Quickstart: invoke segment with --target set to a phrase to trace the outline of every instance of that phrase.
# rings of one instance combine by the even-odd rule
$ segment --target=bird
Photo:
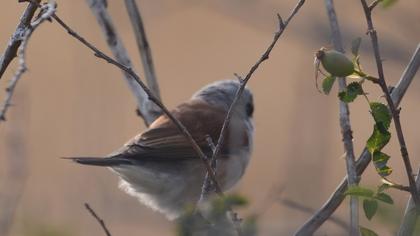
[[[120,177],[119,187],[130,195],[136,197],[140,202],[154,210],[164,214],[170,221],[179,218],[187,206],[195,204],[199,199],[205,175],[207,171],[201,159],[192,147],[190,143],[171,120],[164,113],[154,121],[147,129],[130,140],[118,150],[104,157],[67,157],[78,164],[107,167]],[[222,80],[211,83],[199,90],[188,101],[181,103],[170,113],[184,125],[207,157],[211,157],[214,151],[209,143],[209,137],[212,142],[217,142],[227,113],[241,84],[238,80]],[[252,93],[246,86],[233,110],[230,122],[227,128],[217,161],[216,179],[223,192],[229,190],[241,179],[250,161],[253,145],[254,128],[253,119],[254,106]]]

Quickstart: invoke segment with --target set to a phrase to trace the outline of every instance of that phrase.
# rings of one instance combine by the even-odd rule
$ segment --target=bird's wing
[[[146,161],[163,160],[171,161],[186,160],[194,158],[198,158],[198,156],[188,140],[179,130],[173,122],[163,115],[151,124],[150,128],[143,133],[130,140],[124,147],[112,155],[113,157],[126,158],[130,160]],[[187,129],[192,135],[195,141],[207,156],[211,156],[212,152],[206,137],[210,136],[215,144],[219,138],[219,134],[225,118],[225,110],[210,107],[207,103],[195,101],[183,104],[177,107],[172,113]],[[247,138],[246,140],[240,140],[240,143],[228,146],[222,145],[221,155],[228,154],[232,148],[236,145],[249,145],[243,141],[248,142]],[[234,129],[241,132],[245,132],[244,126],[237,127],[240,123],[238,119],[233,118],[232,122],[236,128]],[[228,129],[227,135],[225,141],[229,139],[229,137],[232,133],[232,129]]]

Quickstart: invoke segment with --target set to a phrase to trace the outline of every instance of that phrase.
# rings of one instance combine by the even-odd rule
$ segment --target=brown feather
[[[112,155],[114,156],[134,158],[140,160],[173,160],[198,158],[190,143],[178,129],[173,122],[164,115],[162,115],[150,125],[149,129],[129,141],[123,148]],[[206,139],[207,135],[211,137],[214,143],[217,143],[226,113],[223,109],[212,107],[207,103],[200,100],[194,100],[180,105],[171,112],[187,129],[192,135],[194,139],[202,149],[206,155],[211,156],[212,152]],[[221,156],[227,156],[233,150],[247,146],[249,141],[247,135],[245,135],[245,125],[243,121],[234,115],[228,128],[221,151]]]

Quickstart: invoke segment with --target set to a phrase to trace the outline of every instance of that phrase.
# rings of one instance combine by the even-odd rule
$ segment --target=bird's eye
[[[254,111],[254,107],[252,103],[247,103],[246,106],[246,112],[247,116],[252,117]]]

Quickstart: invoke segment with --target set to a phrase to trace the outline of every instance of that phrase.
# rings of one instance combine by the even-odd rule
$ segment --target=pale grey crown
[[[239,80],[222,80],[210,84],[204,87],[197,92],[191,97],[194,99],[201,99],[215,106],[223,108],[227,111],[232,103],[236,94],[236,93],[240,86]],[[254,109],[253,98],[251,91],[247,88],[245,88],[239,100],[235,110],[237,113],[246,117],[252,117]]]

